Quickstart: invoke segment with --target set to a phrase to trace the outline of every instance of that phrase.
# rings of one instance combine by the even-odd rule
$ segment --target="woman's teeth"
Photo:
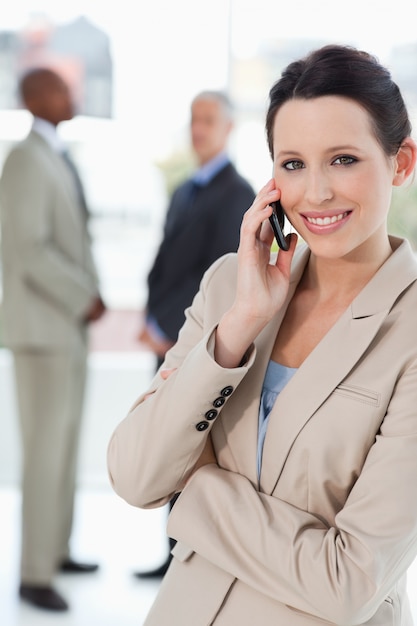
[[[347,216],[349,212],[346,212],[330,217],[319,218],[307,217],[307,221],[312,224],[319,225],[321,226],[333,224],[341,220]]]

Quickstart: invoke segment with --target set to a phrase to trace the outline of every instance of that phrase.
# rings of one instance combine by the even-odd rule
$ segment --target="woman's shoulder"
[[[222,283],[226,281],[229,283],[237,278],[237,270],[238,264],[236,252],[230,252],[223,255],[216,260],[212,264],[205,273],[203,279],[203,284],[206,288],[210,285],[218,284],[218,282]]]

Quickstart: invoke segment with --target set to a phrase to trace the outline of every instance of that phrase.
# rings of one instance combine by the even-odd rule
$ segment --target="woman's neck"
[[[303,289],[316,291],[320,300],[340,299],[353,299],[371,279],[391,254],[392,250],[388,237],[385,245],[377,250],[357,251],[348,257],[336,259],[324,259],[311,254],[301,282]]]

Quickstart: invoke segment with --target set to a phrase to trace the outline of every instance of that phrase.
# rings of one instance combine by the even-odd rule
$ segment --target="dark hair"
[[[349,98],[363,107],[370,116],[376,137],[385,153],[389,156],[395,155],[405,139],[411,134],[411,125],[406,107],[399,89],[386,68],[382,66],[374,56],[349,46],[335,45],[328,45],[312,52],[303,59],[290,63],[283,72],[280,79],[274,84],[269,93],[270,102],[266,118],[266,129],[268,144],[271,156],[273,157],[273,127],[276,114],[280,107],[289,99],[310,99],[330,95],[334,95]]]

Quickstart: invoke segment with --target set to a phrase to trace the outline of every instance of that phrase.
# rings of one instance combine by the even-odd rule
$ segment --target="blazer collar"
[[[413,282],[417,279],[417,263],[408,241],[392,238],[393,253],[308,357],[278,397],[271,413],[264,445],[260,487],[265,493],[272,493],[278,480],[287,456],[296,437],[307,421],[313,417],[314,413],[346,376],[370,344],[400,294]],[[259,367],[262,380],[270,354],[270,348],[265,350],[265,345],[271,345],[284,315],[285,307],[278,317],[265,331],[264,336],[259,337],[259,348],[261,352]],[[296,259],[287,301],[289,302],[300,279],[309,255],[308,250],[303,250]],[[286,414],[289,419],[281,419]]]
[[[38,117],[34,117],[31,132],[36,134],[44,139],[44,140],[54,152],[62,152],[66,149],[65,145],[58,134],[56,126],[46,120]]]
[[[387,260],[351,304],[352,317],[366,317],[391,306],[397,297],[413,282],[417,279],[417,259],[408,241],[398,237],[390,236],[389,238],[393,252]],[[291,272],[290,287],[287,299],[287,304],[291,299],[304,271],[310,255],[309,249],[301,244],[295,255]]]
[[[391,255],[361,292],[358,295],[352,303],[351,308],[353,319],[375,314],[383,310],[391,307],[399,295],[413,282],[417,279],[417,261],[408,241],[400,238],[390,236],[390,242],[394,252]]]

